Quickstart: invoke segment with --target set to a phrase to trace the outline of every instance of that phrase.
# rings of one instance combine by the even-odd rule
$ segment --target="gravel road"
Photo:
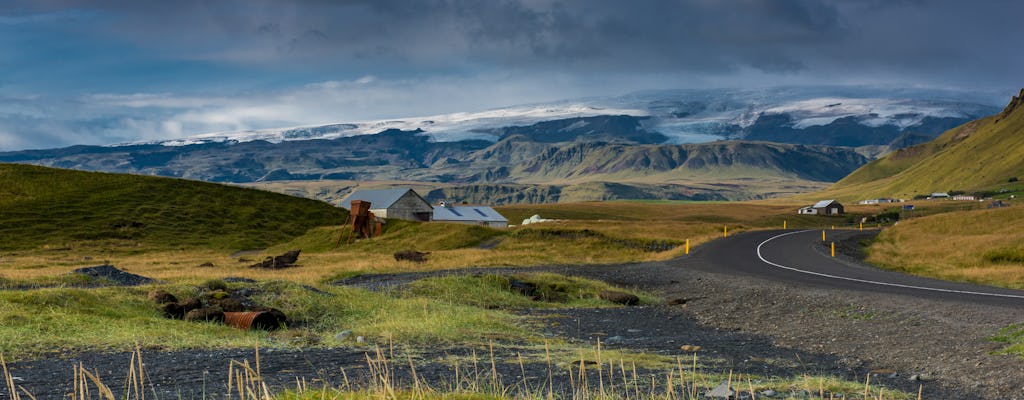
[[[1001,327],[1024,320],[1024,310],[1015,307],[852,290],[823,289],[710,268],[699,251],[695,254],[664,262],[592,266],[553,266],[526,268],[480,269],[356,277],[341,283],[371,288],[400,285],[426,276],[450,273],[506,273],[542,270],[603,280],[616,285],[651,291],[682,304],[603,309],[519,310],[522,314],[558,323],[544,323],[543,333],[591,345],[599,337],[608,346],[669,355],[686,355],[678,349],[683,345],[701,346],[699,357],[718,371],[786,376],[835,375],[861,382],[870,373],[872,383],[914,392],[922,385],[925,399],[1024,399],[1024,363],[1019,357],[994,354],[1001,346],[989,339]],[[253,359],[253,349],[164,352],[144,351],[143,358],[159,398],[222,398],[229,360]],[[297,376],[311,383],[343,384],[342,367],[354,382],[366,368],[366,350],[355,348],[264,351],[261,355],[262,373],[270,385],[294,385]],[[15,381],[42,399],[61,398],[71,390],[71,366],[79,363],[119,380],[124,377],[130,354],[88,353],[10,364]],[[453,354],[467,354],[474,349],[483,355],[486,349],[432,348],[398,352],[398,359],[413,358],[420,378],[438,382],[452,375],[452,366],[438,361]],[[524,379],[517,363],[499,363],[499,373],[510,386]],[[858,256],[855,236],[837,246],[853,262]],[[527,380],[546,379],[546,365],[526,365]],[[508,359],[517,351],[513,345],[499,349],[498,358]],[[408,381],[409,372],[397,367],[396,379]],[[563,388],[568,377],[556,378]],[[6,388],[0,388],[0,398],[6,398]],[[926,381],[910,380],[915,374]]]

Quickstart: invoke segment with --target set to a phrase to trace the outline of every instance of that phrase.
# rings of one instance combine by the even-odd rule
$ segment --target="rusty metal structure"
[[[370,211],[371,203],[367,201],[357,200],[353,200],[351,204],[348,224],[351,224],[351,229],[348,241],[358,238],[363,239],[379,236],[382,232],[383,228],[383,223]],[[343,229],[339,236],[335,248],[339,247],[345,238],[345,230]]]
[[[368,238],[376,236],[379,232],[375,229],[375,216],[370,210],[371,206],[370,202],[359,200],[354,200],[351,202],[350,219],[352,226],[352,232],[356,234],[359,238]]]
[[[242,312],[224,312],[225,324],[243,330],[273,330],[278,328],[280,324],[279,319],[273,313],[265,311],[246,311]]]

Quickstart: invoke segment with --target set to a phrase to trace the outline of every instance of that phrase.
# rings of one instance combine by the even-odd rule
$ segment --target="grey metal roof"
[[[823,200],[814,204],[812,207],[817,209],[818,208],[825,208],[827,207],[831,204],[835,202],[835,200]]]
[[[433,221],[473,221],[496,222],[508,222],[508,220],[492,208],[485,206],[434,206],[434,212]]]
[[[351,201],[354,200],[370,201],[372,209],[384,209],[388,208],[396,202],[408,192],[412,191],[412,189],[404,188],[398,189],[368,190],[358,190],[354,192],[341,202],[340,206],[351,211]]]

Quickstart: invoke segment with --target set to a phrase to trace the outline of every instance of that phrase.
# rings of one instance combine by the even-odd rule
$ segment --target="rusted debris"
[[[283,319],[283,313],[270,311],[245,311],[243,312],[225,312],[225,324],[239,329],[248,330],[274,330],[280,328],[285,321]]]
[[[148,298],[153,301],[167,318],[191,321],[206,321],[221,322],[242,329],[274,330],[284,326],[287,321],[286,315],[279,310],[253,304],[251,297],[258,289],[249,288],[229,289],[219,281],[211,283],[199,287],[201,294],[197,297],[190,297],[179,301],[175,296],[163,290],[155,290],[149,293]]]
[[[296,266],[297,261],[301,250],[292,250],[275,257],[268,257],[263,261],[259,263],[251,265],[250,268],[277,269],[287,268]]]
[[[431,253],[427,252],[421,252],[413,250],[405,250],[394,253],[394,258],[398,261],[408,261],[417,262],[421,263],[427,261],[425,257]]]

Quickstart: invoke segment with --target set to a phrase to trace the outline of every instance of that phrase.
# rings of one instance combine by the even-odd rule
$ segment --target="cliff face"
[[[1017,96],[1013,96],[1010,101],[997,118],[996,121],[997,122],[1004,119],[1012,113],[1024,103],[1024,88],[1022,88]]]

